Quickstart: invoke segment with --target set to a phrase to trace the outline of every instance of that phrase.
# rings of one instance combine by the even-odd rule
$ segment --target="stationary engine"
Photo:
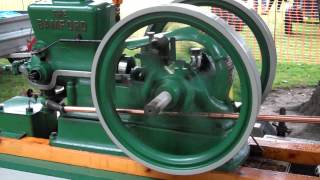
[[[53,0],[39,2],[29,6],[29,14],[37,41],[33,48],[31,58],[17,62],[16,70],[26,76],[36,90],[28,92],[28,97],[15,97],[3,103],[0,112],[0,122],[1,136],[20,138],[25,136],[32,137],[48,138],[51,146],[121,156],[127,156],[154,170],[169,174],[180,175],[189,175],[203,173],[214,169],[233,170],[245,160],[249,152],[247,141],[256,119],[260,104],[270,89],[274,77],[276,54],[271,34],[259,16],[239,2],[226,0],[219,1],[211,0],[180,0],[175,3],[147,8],[136,12],[119,21],[119,2],[110,3],[85,0]],[[250,50],[237,32],[220,18],[204,9],[214,6],[225,9],[239,16],[254,33],[262,54],[262,69],[259,73]]]

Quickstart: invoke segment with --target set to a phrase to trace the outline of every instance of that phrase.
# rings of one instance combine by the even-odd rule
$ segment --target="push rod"
[[[300,123],[309,123],[320,124],[320,116],[312,116],[280,115],[258,115],[257,118],[258,121],[268,121],[281,122]],[[235,113],[190,113],[170,112],[161,112],[159,115],[183,116],[190,116],[207,118],[216,119],[227,119],[236,120],[239,118],[239,114]],[[72,112],[92,113],[96,113],[96,109],[95,108],[87,107],[79,107],[65,106],[63,111],[67,113]],[[117,109],[118,114],[119,113],[125,113],[135,115],[145,115],[145,114],[144,110],[134,109]]]

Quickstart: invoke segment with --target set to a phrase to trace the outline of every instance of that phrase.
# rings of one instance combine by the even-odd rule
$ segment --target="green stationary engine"
[[[173,4],[152,7],[138,11],[118,21],[118,4],[85,0],[53,0],[39,2],[29,6],[29,13],[37,42],[33,48],[31,58],[15,63],[16,70],[26,75],[29,81],[40,93],[29,92],[27,97],[15,97],[3,103],[0,110],[0,135],[18,138],[25,136],[50,138],[50,145],[60,147],[130,157],[155,170],[169,174],[188,175],[201,173],[215,169],[232,170],[240,165],[248,155],[249,149],[247,141],[255,122],[261,101],[269,91],[274,77],[276,54],[271,34],[259,16],[239,2],[227,0],[180,0]],[[249,48],[238,34],[220,18],[196,6],[213,6],[225,9],[239,16],[254,33],[262,54],[262,68],[260,77]],[[239,115],[237,120],[221,117],[229,113]]]

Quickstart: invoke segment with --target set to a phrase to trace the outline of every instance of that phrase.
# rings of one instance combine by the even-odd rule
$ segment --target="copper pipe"
[[[306,116],[284,115],[258,115],[256,120],[263,121],[285,122],[296,123],[307,123],[320,124],[320,116]],[[239,114],[235,113],[191,113],[169,112],[163,112],[159,114],[161,115],[178,116],[189,116],[200,117],[216,119],[229,119],[236,120],[239,118]],[[70,112],[95,113],[97,109],[90,107],[79,107],[65,106],[63,111],[67,113]],[[135,115],[145,115],[144,110],[134,109],[117,109],[118,114],[119,113],[125,113]]]
[[[320,124],[320,117],[318,116],[298,116],[280,115],[258,115],[257,120],[264,121],[269,121],[282,122],[299,123],[307,123]]]
[[[69,106],[65,106],[63,107],[64,111],[64,112],[69,113],[73,112],[86,113],[94,113],[96,112],[96,108],[90,107],[81,107]]]

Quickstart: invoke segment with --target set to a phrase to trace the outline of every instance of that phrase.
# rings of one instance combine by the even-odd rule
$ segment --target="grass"
[[[24,76],[20,75],[16,76],[17,75],[13,75],[9,72],[1,72],[1,69],[0,71],[0,102],[2,102],[12,97],[23,94],[27,89],[31,88],[27,82]],[[9,64],[7,60],[3,59],[0,59],[0,68],[1,66]]]
[[[320,80],[320,65],[304,64],[283,63],[279,63],[277,67],[276,76],[273,86],[275,88],[289,88],[296,87],[313,86],[317,85]]]

